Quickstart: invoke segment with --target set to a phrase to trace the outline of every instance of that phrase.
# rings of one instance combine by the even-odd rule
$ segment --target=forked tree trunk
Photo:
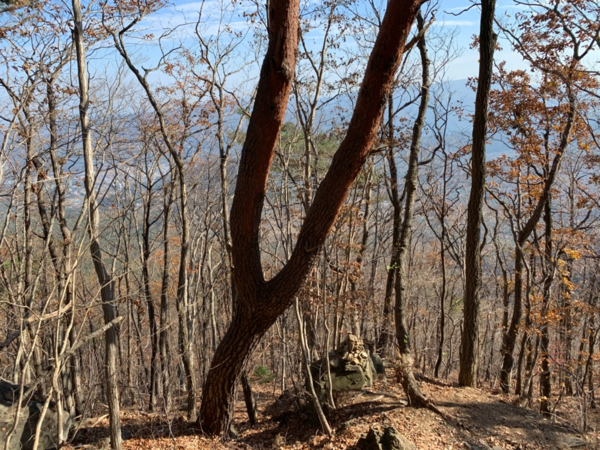
[[[394,0],[390,1],[359,92],[355,110],[345,138],[334,156],[327,174],[316,191],[314,199],[299,233],[296,245],[288,262],[274,278],[268,281],[264,280],[259,243],[259,229],[268,176],[278,137],[283,122],[294,75],[298,38],[299,0],[272,0],[269,4],[269,44],[261,71],[256,98],[240,160],[236,187],[231,213],[233,275],[237,296],[234,306],[232,323],[216,351],[204,388],[200,414],[200,424],[204,432],[217,436],[229,428],[237,379],[260,339],[282,313],[288,308],[312,266],[343,203],[350,187],[368,156],[377,135],[385,102],[401,59],[405,43],[420,2],[416,0]]]

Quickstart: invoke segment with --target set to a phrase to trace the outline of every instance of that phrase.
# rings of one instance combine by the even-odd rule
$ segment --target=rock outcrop
[[[44,404],[40,402],[31,400],[27,404],[22,404],[15,429],[11,436],[9,450],[25,450],[32,449],[34,441],[36,430]],[[4,445],[8,433],[13,427],[19,399],[19,386],[0,379],[0,442]],[[59,444],[57,435],[58,423],[58,415],[55,403],[51,402],[42,422],[38,446],[38,450],[46,450],[58,448]],[[67,412],[63,412],[63,439],[68,434],[71,418]]]
[[[402,435],[393,427],[387,427],[382,430],[379,430],[371,428],[366,437],[359,438],[356,447],[361,450],[416,450],[416,446]]]
[[[329,353],[329,367],[331,374],[332,391],[357,390],[372,386],[374,380],[378,374],[384,371],[382,359],[376,354],[371,352],[363,340],[354,335],[350,334],[341,346],[334,351]],[[318,395],[329,388],[329,378],[327,374],[326,358],[311,363],[311,372]]]

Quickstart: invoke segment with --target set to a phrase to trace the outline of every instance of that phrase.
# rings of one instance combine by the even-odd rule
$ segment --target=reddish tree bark
[[[279,273],[271,280],[264,280],[259,247],[259,227],[269,172],[293,80],[298,42],[299,0],[272,0],[269,4],[269,46],[262,66],[255,103],[242,152],[230,218],[232,239],[233,280],[237,291],[232,322],[216,352],[204,388],[200,414],[200,424],[204,432],[217,436],[228,429],[237,380],[252,351],[264,334],[279,316],[289,307],[319,252],[352,184],[368,156],[377,135],[386,99],[402,56],[405,43],[420,4],[421,0],[391,0],[367,66],[347,135],[334,156],[327,174],[319,186],[301,229],[291,258]]]

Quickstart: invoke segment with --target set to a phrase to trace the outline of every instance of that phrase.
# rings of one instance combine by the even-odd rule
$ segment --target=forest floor
[[[270,385],[256,386],[258,407],[258,422],[253,428],[248,423],[243,401],[238,401],[235,414],[235,423],[239,437],[226,441],[214,440],[199,436],[199,430],[184,420],[182,414],[167,417],[163,414],[126,410],[122,413],[123,428],[128,437],[124,442],[124,449],[202,449],[219,450],[244,449],[352,449],[358,439],[372,427],[393,426],[419,449],[524,450],[543,449],[600,449],[600,408],[588,410],[588,431],[581,434],[581,401],[577,398],[562,398],[556,411],[555,421],[548,420],[532,409],[520,406],[517,397],[494,393],[485,389],[459,388],[455,384],[426,379],[419,380],[423,391],[450,420],[445,419],[428,410],[408,407],[401,386],[390,376],[387,381],[379,380],[368,390],[345,393],[338,401],[337,408],[330,413],[330,424],[335,431],[332,437],[324,436],[319,425],[311,422],[308,415],[298,410],[297,403],[291,395],[277,397]],[[98,448],[107,443],[108,423],[105,417],[95,421],[87,421],[88,426],[79,430],[69,449],[87,449]]]

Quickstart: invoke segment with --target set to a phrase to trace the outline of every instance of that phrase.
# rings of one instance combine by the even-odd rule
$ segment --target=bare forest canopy
[[[436,410],[435,401],[421,393],[413,372],[467,386],[484,386],[523,397],[548,417],[554,415],[565,397],[574,396],[586,405],[577,424],[583,431],[599,383],[600,279],[600,7],[594,0],[508,1],[457,2],[404,0],[372,1],[216,0],[171,5],[162,0],[1,2],[0,12],[0,376],[79,420],[108,413],[112,448],[121,448],[120,407],[175,414],[182,408],[201,433],[229,434],[238,383],[249,399],[252,386],[269,384],[274,392],[303,391],[310,362],[325,357],[351,334],[367,340],[398,373],[410,403]],[[307,387],[324,433],[333,434],[326,417],[336,406]],[[469,54],[473,78],[456,81],[452,71]],[[460,27],[466,16],[478,26],[469,51]]]

